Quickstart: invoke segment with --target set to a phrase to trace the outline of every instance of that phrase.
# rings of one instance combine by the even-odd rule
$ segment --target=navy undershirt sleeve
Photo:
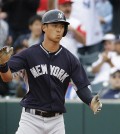
[[[87,75],[82,65],[77,58],[74,58],[72,61],[72,67],[71,65],[72,71],[72,76],[71,77],[78,90],[79,90],[89,85],[90,85],[90,83],[88,79]]]
[[[76,86],[77,89],[76,90],[77,94],[81,100],[85,103],[89,105],[91,102],[92,98],[92,94],[88,87],[89,84],[90,86],[90,83],[88,79],[87,75],[82,65],[78,59],[74,57],[72,60],[72,74],[71,79],[72,77],[73,82]]]
[[[82,101],[88,105],[90,104],[93,97],[89,88],[87,87],[82,88],[81,90],[77,90],[76,92],[78,96]]]

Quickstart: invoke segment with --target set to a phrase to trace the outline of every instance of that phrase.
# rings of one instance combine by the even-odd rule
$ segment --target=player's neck
[[[58,43],[48,40],[50,41],[44,40],[42,44],[45,49],[50,52],[54,52],[58,51],[60,46],[58,41]]]

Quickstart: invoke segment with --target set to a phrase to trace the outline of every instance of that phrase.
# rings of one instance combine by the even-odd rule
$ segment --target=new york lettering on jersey
[[[70,76],[65,72],[66,71],[57,66],[50,65],[50,75],[57,77],[62,83],[63,83],[66,78]],[[45,74],[49,74],[48,73],[47,67],[48,69],[47,64],[40,64],[42,65],[38,65],[36,66],[31,68],[30,70],[32,74],[34,77],[35,78]]]

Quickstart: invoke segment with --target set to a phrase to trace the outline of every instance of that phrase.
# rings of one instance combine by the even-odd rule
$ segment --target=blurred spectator
[[[22,51],[23,50],[27,48],[22,44],[18,44],[14,49],[14,54],[16,54]],[[19,41],[19,43],[20,43],[20,42]]]
[[[29,21],[29,28],[31,33],[22,35],[19,37],[18,38],[15,42],[13,46],[15,48],[13,49],[19,48],[19,45],[23,45],[25,47],[29,47],[40,42],[40,37],[42,32],[41,29],[41,18],[42,20],[41,16],[37,15],[36,15],[32,17],[31,17]]]
[[[37,10],[39,4],[39,0],[2,0],[2,4],[3,4],[2,10],[7,13],[8,17],[7,16],[7,21],[10,27],[10,33],[12,36],[14,41],[19,35],[23,34],[28,33],[29,29],[28,31],[28,21],[30,17],[36,14],[36,10]]]
[[[79,49],[79,53],[83,54],[88,53],[92,53],[96,51],[99,51],[101,46],[100,42],[102,41],[103,35],[102,28],[99,21],[98,15],[96,9],[96,0],[73,0],[74,3],[73,4],[72,16],[76,18],[77,19],[82,22],[82,23],[85,27],[86,31],[86,46],[82,48]]]
[[[48,0],[40,0],[38,9],[37,10],[37,14],[42,16],[48,9]]]
[[[120,54],[120,35],[118,36],[117,37],[117,38],[115,42],[115,50],[119,56]]]
[[[3,12],[2,9],[3,4],[2,0],[0,0],[0,19],[5,19],[7,16],[6,12]]]
[[[113,15],[112,28],[112,32],[115,34],[120,34],[120,16],[119,18],[120,14],[120,0],[109,0],[111,3],[113,7]]]
[[[103,42],[102,42],[104,46],[104,51],[107,52],[111,52],[115,50],[115,46],[114,45],[116,38],[116,36],[114,34],[110,33],[106,34],[105,34],[103,38]]]
[[[5,15],[4,14],[2,11],[2,7],[1,6],[2,6],[0,2],[0,48],[1,48],[5,45],[8,45],[6,44],[8,37],[8,25],[4,20]]]
[[[58,0],[48,0],[48,10],[50,10],[58,7]]]
[[[21,78],[21,74],[20,76],[16,76],[9,84],[9,95],[14,95],[16,97],[23,97],[26,93],[26,87],[22,77]],[[18,73],[18,72],[17,71],[17,73]],[[22,72],[21,71],[21,73],[22,73]]]
[[[77,99],[78,97],[74,88],[73,84],[71,83],[69,83],[69,86],[68,86],[65,98],[66,99],[72,100],[73,99]]]
[[[58,8],[62,11],[63,11],[67,19],[67,21],[71,24],[68,27],[68,32],[66,36],[62,38],[60,43],[65,47],[72,53],[77,57],[78,57],[77,48],[77,46],[78,44],[82,46],[85,45],[85,30],[84,32],[82,24],[78,21],[78,20],[73,17],[69,16],[71,15],[72,7],[72,3],[74,3],[70,0],[58,0],[58,6],[59,4]]]
[[[98,1],[96,5],[96,9],[98,13],[100,22],[102,26],[103,32],[106,33],[110,32],[112,27],[112,6],[110,2],[106,0],[96,0]]]
[[[115,50],[115,43],[114,45],[115,35],[113,34],[107,34],[103,37],[104,47],[104,51],[99,55],[99,59],[95,62],[92,65],[92,71],[95,75],[95,77],[92,83],[95,84],[101,82],[108,81],[109,77],[110,69],[114,66],[119,66],[120,68],[119,60],[120,62],[120,56],[117,55],[116,52],[112,52]]]
[[[120,99],[120,69],[116,68],[112,68],[110,72],[110,80],[109,78],[110,89],[107,89],[102,91],[101,98],[106,99]]]
[[[8,33],[8,25],[4,20],[0,19],[0,48],[1,48],[6,45],[7,45]]]
[[[37,14],[42,16],[47,10],[51,10],[58,7],[58,0],[40,0],[39,6],[37,10]]]

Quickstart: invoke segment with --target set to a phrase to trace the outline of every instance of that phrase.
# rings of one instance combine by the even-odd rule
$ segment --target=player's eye
[[[61,25],[61,28],[64,28],[64,25]]]
[[[57,24],[52,24],[53,27],[57,27]]]

